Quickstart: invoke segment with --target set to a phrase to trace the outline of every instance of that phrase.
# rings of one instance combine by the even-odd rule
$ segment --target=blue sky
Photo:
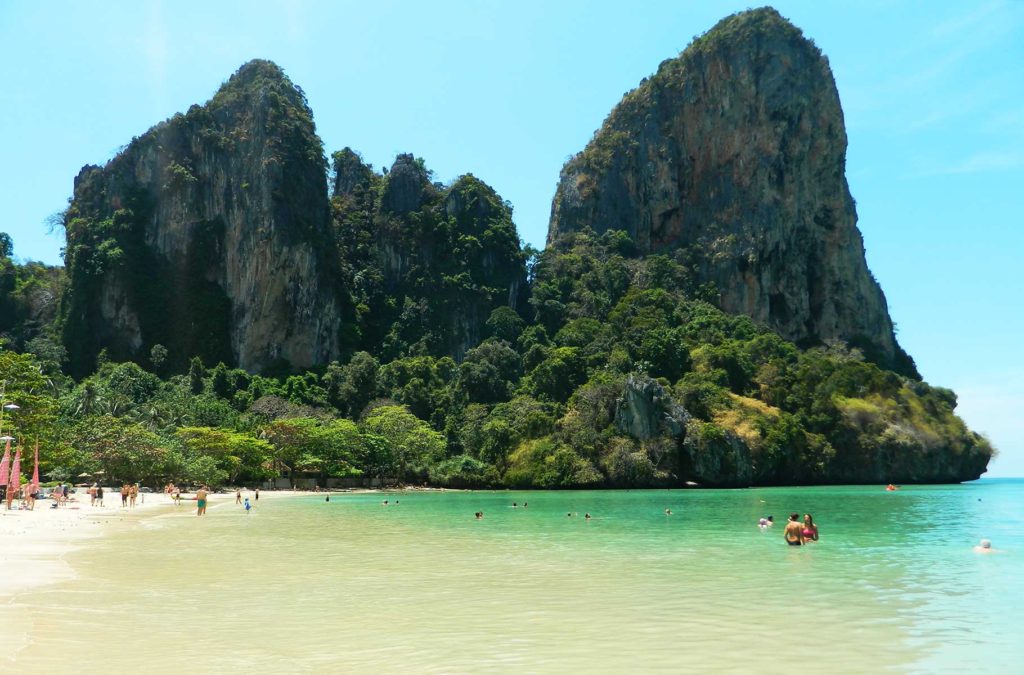
[[[704,1],[598,2],[259,2],[36,2],[0,1],[0,56],[5,82],[0,114],[0,229],[13,237],[17,257],[59,263],[61,239],[45,233],[44,218],[65,206],[78,170],[87,163],[101,164],[155,123],[208,98],[239,65],[253,57],[273,59],[306,91],[327,153],[350,145],[376,166],[389,165],[399,151],[422,155],[441,181],[472,171],[513,203],[521,236],[542,247],[558,172],[568,156],[581,149],[620,97],[722,17],[747,7],[745,3]],[[865,0],[857,3],[779,2],[774,5],[822,48],[834,71],[849,130],[848,179],[857,204],[870,267],[884,288],[901,340],[929,382],[956,389],[961,413],[974,429],[987,433],[1001,450],[988,475],[1024,475],[1024,283],[1018,269],[1024,246],[1024,1],[905,2]]]

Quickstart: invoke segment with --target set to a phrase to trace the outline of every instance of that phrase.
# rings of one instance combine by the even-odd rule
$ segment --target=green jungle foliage
[[[164,345],[154,345],[148,370],[132,362],[113,362],[101,353],[95,372],[75,381],[60,372],[66,355],[26,318],[10,329],[0,352],[4,399],[22,406],[3,420],[3,429],[27,448],[39,440],[43,476],[55,481],[97,472],[113,481],[251,484],[275,477],[418,483],[455,487],[507,486],[540,488],[678,486],[689,480],[714,485],[836,482],[875,479],[911,480],[937,465],[984,466],[993,449],[954,415],[955,394],[880,368],[843,343],[833,343],[802,350],[746,317],[726,315],[705,300],[712,290],[694,286],[687,266],[667,256],[631,257],[631,243],[620,233],[579,232],[552,244],[536,260],[525,317],[500,303],[482,323],[482,334],[457,361],[440,348],[450,327],[403,323],[402,311],[389,315],[390,324],[376,325],[381,347],[315,371],[268,378],[193,357],[187,369],[169,369]],[[0,302],[17,305],[27,286],[51,279],[51,273],[34,264],[16,265],[5,255]],[[457,214],[432,223],[430,232],[444,231],[446,245],[461,238]],[[413,289],[429,275],[426,270],[395,277],[393,288]],[[436,311],[449,299],[417,296]],[[443,268],[477,265],[470,255]]]
[[[362,349],[377,352],[385,361],[406,355],[450,356],[459,359],[483,338],[484,325],[495,308],[526,308],[526,261],[512,217],[512,208],[488,186],[468,173],[447,186],[434,182],[423,161],[408,154],[399,155],[390,170],[378,175],[349,148],[333,154],[334,191],[332,203],[344,287],[352,294]]]

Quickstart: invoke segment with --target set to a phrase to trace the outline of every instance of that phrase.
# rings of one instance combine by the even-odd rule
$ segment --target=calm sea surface
[[[319,496],[264,501],[250,516],[233,504],[215,505],[202,520],[185,506],[93,543],[68,557],[79,578],[22,594],[0,612],[16,612],[29,640],[9,666],[24,672],[304,672],[641,672],[730,671],[785,672],[956,671],[1023,672],[1024,651],[1024,480],[987,480],[958,486],[908,487],[890,494],[879,487],[600,492],[422,492]],[[782,526],[789,511],[811,512],[820,526],[821,541],[803,548],[784,546]],[[981,537],[990,538],[1001,553],[979,555],[971,550]],[[759,516],[773,514],[778,525],[763,534],[756,525]]]

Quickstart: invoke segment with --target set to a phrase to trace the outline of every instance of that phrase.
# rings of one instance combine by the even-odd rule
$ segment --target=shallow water
[[[69,557],[79,579],[19,595],[4,612],[17,612],[30,639],[11,665],[50,669],[74,663],[78,672],[96,672],[130,662],[147,671],[342,672],[635,672],[700,670],[773,672],[960,671],[981,665],[994,672],[1018,671],[1022,653],[1018,637],[1024,626],[1024,481],[992,480],[957,486],[908,487],[890,494],[879,487],[778,488],[724,491],[536,492],[426,492],[317,496],[264,501],[250,516],[233,504],[216,505],[200,520],[185,506],[102,540]],[[821,529],[821,541],[803,548],[784,546],[781,534],[786,512],[812,512]],[[1005,552],[979,556],[971,548],[984,535]],[[779,524],[762,534],[755,522],[771,513]]]

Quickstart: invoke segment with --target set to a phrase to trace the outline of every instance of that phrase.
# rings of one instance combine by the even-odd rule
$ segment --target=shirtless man
[[[799,520],[800,517],[798,513],[791,513],[784,530],[784,538],[788,545],[795,546],[803,545],[804,541],[803,529],[802,524]]]
[[[201,516],[205,514],[207,506],[207,499],[208,495],[206,487],[202,485],[197,492],[197,516]]]

